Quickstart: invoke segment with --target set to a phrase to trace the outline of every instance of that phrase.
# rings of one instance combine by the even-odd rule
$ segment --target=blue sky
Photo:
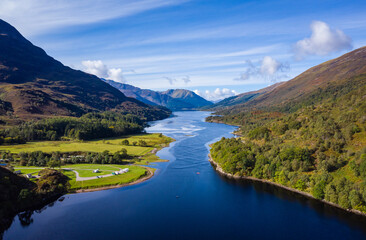
[[[50,1],[42,0],[0,0],[0,17],[13,25],[26,37],[66,65],[105,77],[140,87],[161,90],[172,88],[184,88],[193,90],[212,101],[235,94],[265,87],[275,82],[289,80],[309,68],[325,61],[341,55],[353,49],[366,45],[366,1],[340,1],[334,0],[296,1],[184,0],[89,0],[72,1],[66,0]]]

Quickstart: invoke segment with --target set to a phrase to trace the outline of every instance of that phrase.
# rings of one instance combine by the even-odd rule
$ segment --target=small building
[[[17,174],[21,174],[21,170],[18,170],[13,173]]]
[[[100,172],[99,169],[95,169],[97,170],[93,170],[93,173],[99,173]]]
[[[30,179],[31,178],[33,178],[32,174],[26,174],[26,177]]]
[[[118,172],[122,174],[123,173],[127,173],[129,170],[129,168],[126,168],[122,169]]]

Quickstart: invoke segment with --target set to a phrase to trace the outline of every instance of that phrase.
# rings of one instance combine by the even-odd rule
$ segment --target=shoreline
[[[154,175],[154,171],[150,170],[152,169],[148,167],[144,167],[148,172],[148,174],[143,177],[138,179],[135,181],[129,183],[114,185],[101,187],[86,189],[77,189],[79,190],[69,192],[69,194],[75,193],[79,193],[92,192],[106,190],[118,188],[120,188],[137,184],[141,183],[153,177]]]
[[[366,213],[364,213],[358,210],[352,209],[346,209],[337,204],[327,201],[323,199],[321,200],[316,198],[309,193],[305,192],[289,187],[264,179],[261,179],[249,176],[236,176],[232,174],[228,173],[226,173],[212,158],[210,153],[208,156],[209,157],[209,161],[213,166],[216,172],[220,173],[219,174],[228,178],[239,180],[249,180],[263,183],[278,187],[279,187],[288,191],[299,194],[310,199],[315,200],[350,213],[352,213],[361,216],[366,217]]]
[[[70,191],[68,194],[91,192],[107,190],[111,189],[120,188],[137,184],[141,183],[148,180],[154,176],[154,171],[152,171],[152,168],[144,166],[138,165],[139,166],[145,168],[148,172],[149,173],[141,178],[140,178],[135,181],[129,183],[100,187],[92,188],[78,189],[74,191]],[[154,148],[150,153],[155,155],[156,157],[157,152],[163,149],[164,148],[169,147],[172,142],[176,141],[175,139],[171,138],[170,137],[171,141],[170,142],[165,145],[167,146],[163,146],[156,148]],[[148,163],[150,164],[156,162],[169,162],[169,160],[161,159],[159,157],[159,160],[152,162]]]

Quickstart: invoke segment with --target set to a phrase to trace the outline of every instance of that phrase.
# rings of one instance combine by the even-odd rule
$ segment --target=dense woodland
[[[17,154],[8,152],[0,152],[0,157],[7,160],[9,162],[22,166],[33,166],[50,167],[54,168],[66,164],[90,163],[97,164],[123,164],[125,160],[133,158],[129,154],[128,156],[126,148],[121,148],[121,150],[114,153],[110,153],[109,151],[99,152],[78,152],[64,153],[56,152],[46,153],[41,151],[27,152],[21,152]]]
[[[366,212],[366,89],[366,84],[351,86],[351,82],[349,88],[319,90],[312,101],[289,104],[286,111],[272,111],[264,109],[251,109],[237,113],[227,113],[221,117],[212,117],[208,120],[225,122],[240,125],[240,138],[224,139],[212,145],[211,153],[212,157],[226,172],[241,176],[251,176],[262,179],[268,179],[277,183],[310,193],[318,199],[324,199],[348,209],[352,208]]]
[[[65,117],[59,117],[27,122],[15,127],[7,128],[0,131],[0,144],[5,144],[24,143],[28,141],[41,140],[49,140],[53,141],[60,140],[87,140],[99,138],[104,138],[120,136],[142,132],[145,124],[145,122],[136,116],[128,114],[126,115],[114,112],[105,112],[101,113],[88,113],[79,118]]]

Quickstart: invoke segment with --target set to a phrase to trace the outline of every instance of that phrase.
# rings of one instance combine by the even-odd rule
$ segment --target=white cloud
[[[183,81],[186,85],[187,84],[191,82],[190,76],[185,76],[180,79],[169,77],[162,77],[165,78],[167,81],[168,79],[169,84],[172,85],[173,85],[179,81]]]
[[[215,91],[211,91],[207,90],[206,91],[194,90],[195,93],[200,96],[210,101],[215,101],[222,100],[222,99],[234,96],[238,94],[235,90],[231,90],[227,88],[221,88],[223,89],[218,88],[217,87]]]
[[[260,68],[260,70],[261,74],[268,75],[274,75],[282,66],[282,64],[273,58],[269,56],[265,56],[263,59],[262,64]]]
[[[109,68],[100,60],[93,61],[89,60],[85,61],[82,61],[82,65],[85,67],[84,71],[91,74],[95,75],[101,78],[110,79],[119,82],[125,82],[124,76],[121,68]]]
[[[121,68],[112,68],[108,70],[108,78],[118,82],[125,82],[125,81],[122,70]]]
[[[233,79],[236,80],[243,81],[248,80],[253,77],[260,77],[273,82],[278,80],[279,79],[287,76],[288,75],[280,74],[289,70],[289,66],[286,64],[284,64],[273,58],[269,56],[265,56],[259,64],[255,65],[252,61],[248,60],[245,63],[247,66],[245,70],[240,74],[239,78]]]
[[[121,0],[79,0],[77,1],[63,0],[52,1],[48,0],[0,0],[0,14],[1,18],[13,24],[25,34],[34,34],[61,27],[93,23],[121,17],[126,17],[140,13],[145,11],[162,7],[174,5],[186,2],[187,0],[135,0],[131,1]]]
[[[324,22],[318,21],[314,21],[311,26],[312,33],[310,37],[299,41],[295,44],[294,51],[296,59],[300,60],[309,55],[327,55],[331,53],[339,51],[348,49],[352,49],[352,42],[351,38],[342,31],[338,29],[333,29],[329,27],[329,25]]]
[[[183,82],[186,84],[190,83],[191,82],[190,77],[191,76],[186,76],[182,78]]]
[[[169,84],[172,85],[177,81],[177,79],[170,77],[162,77],[165,78],[167,81],[168,79]]]

